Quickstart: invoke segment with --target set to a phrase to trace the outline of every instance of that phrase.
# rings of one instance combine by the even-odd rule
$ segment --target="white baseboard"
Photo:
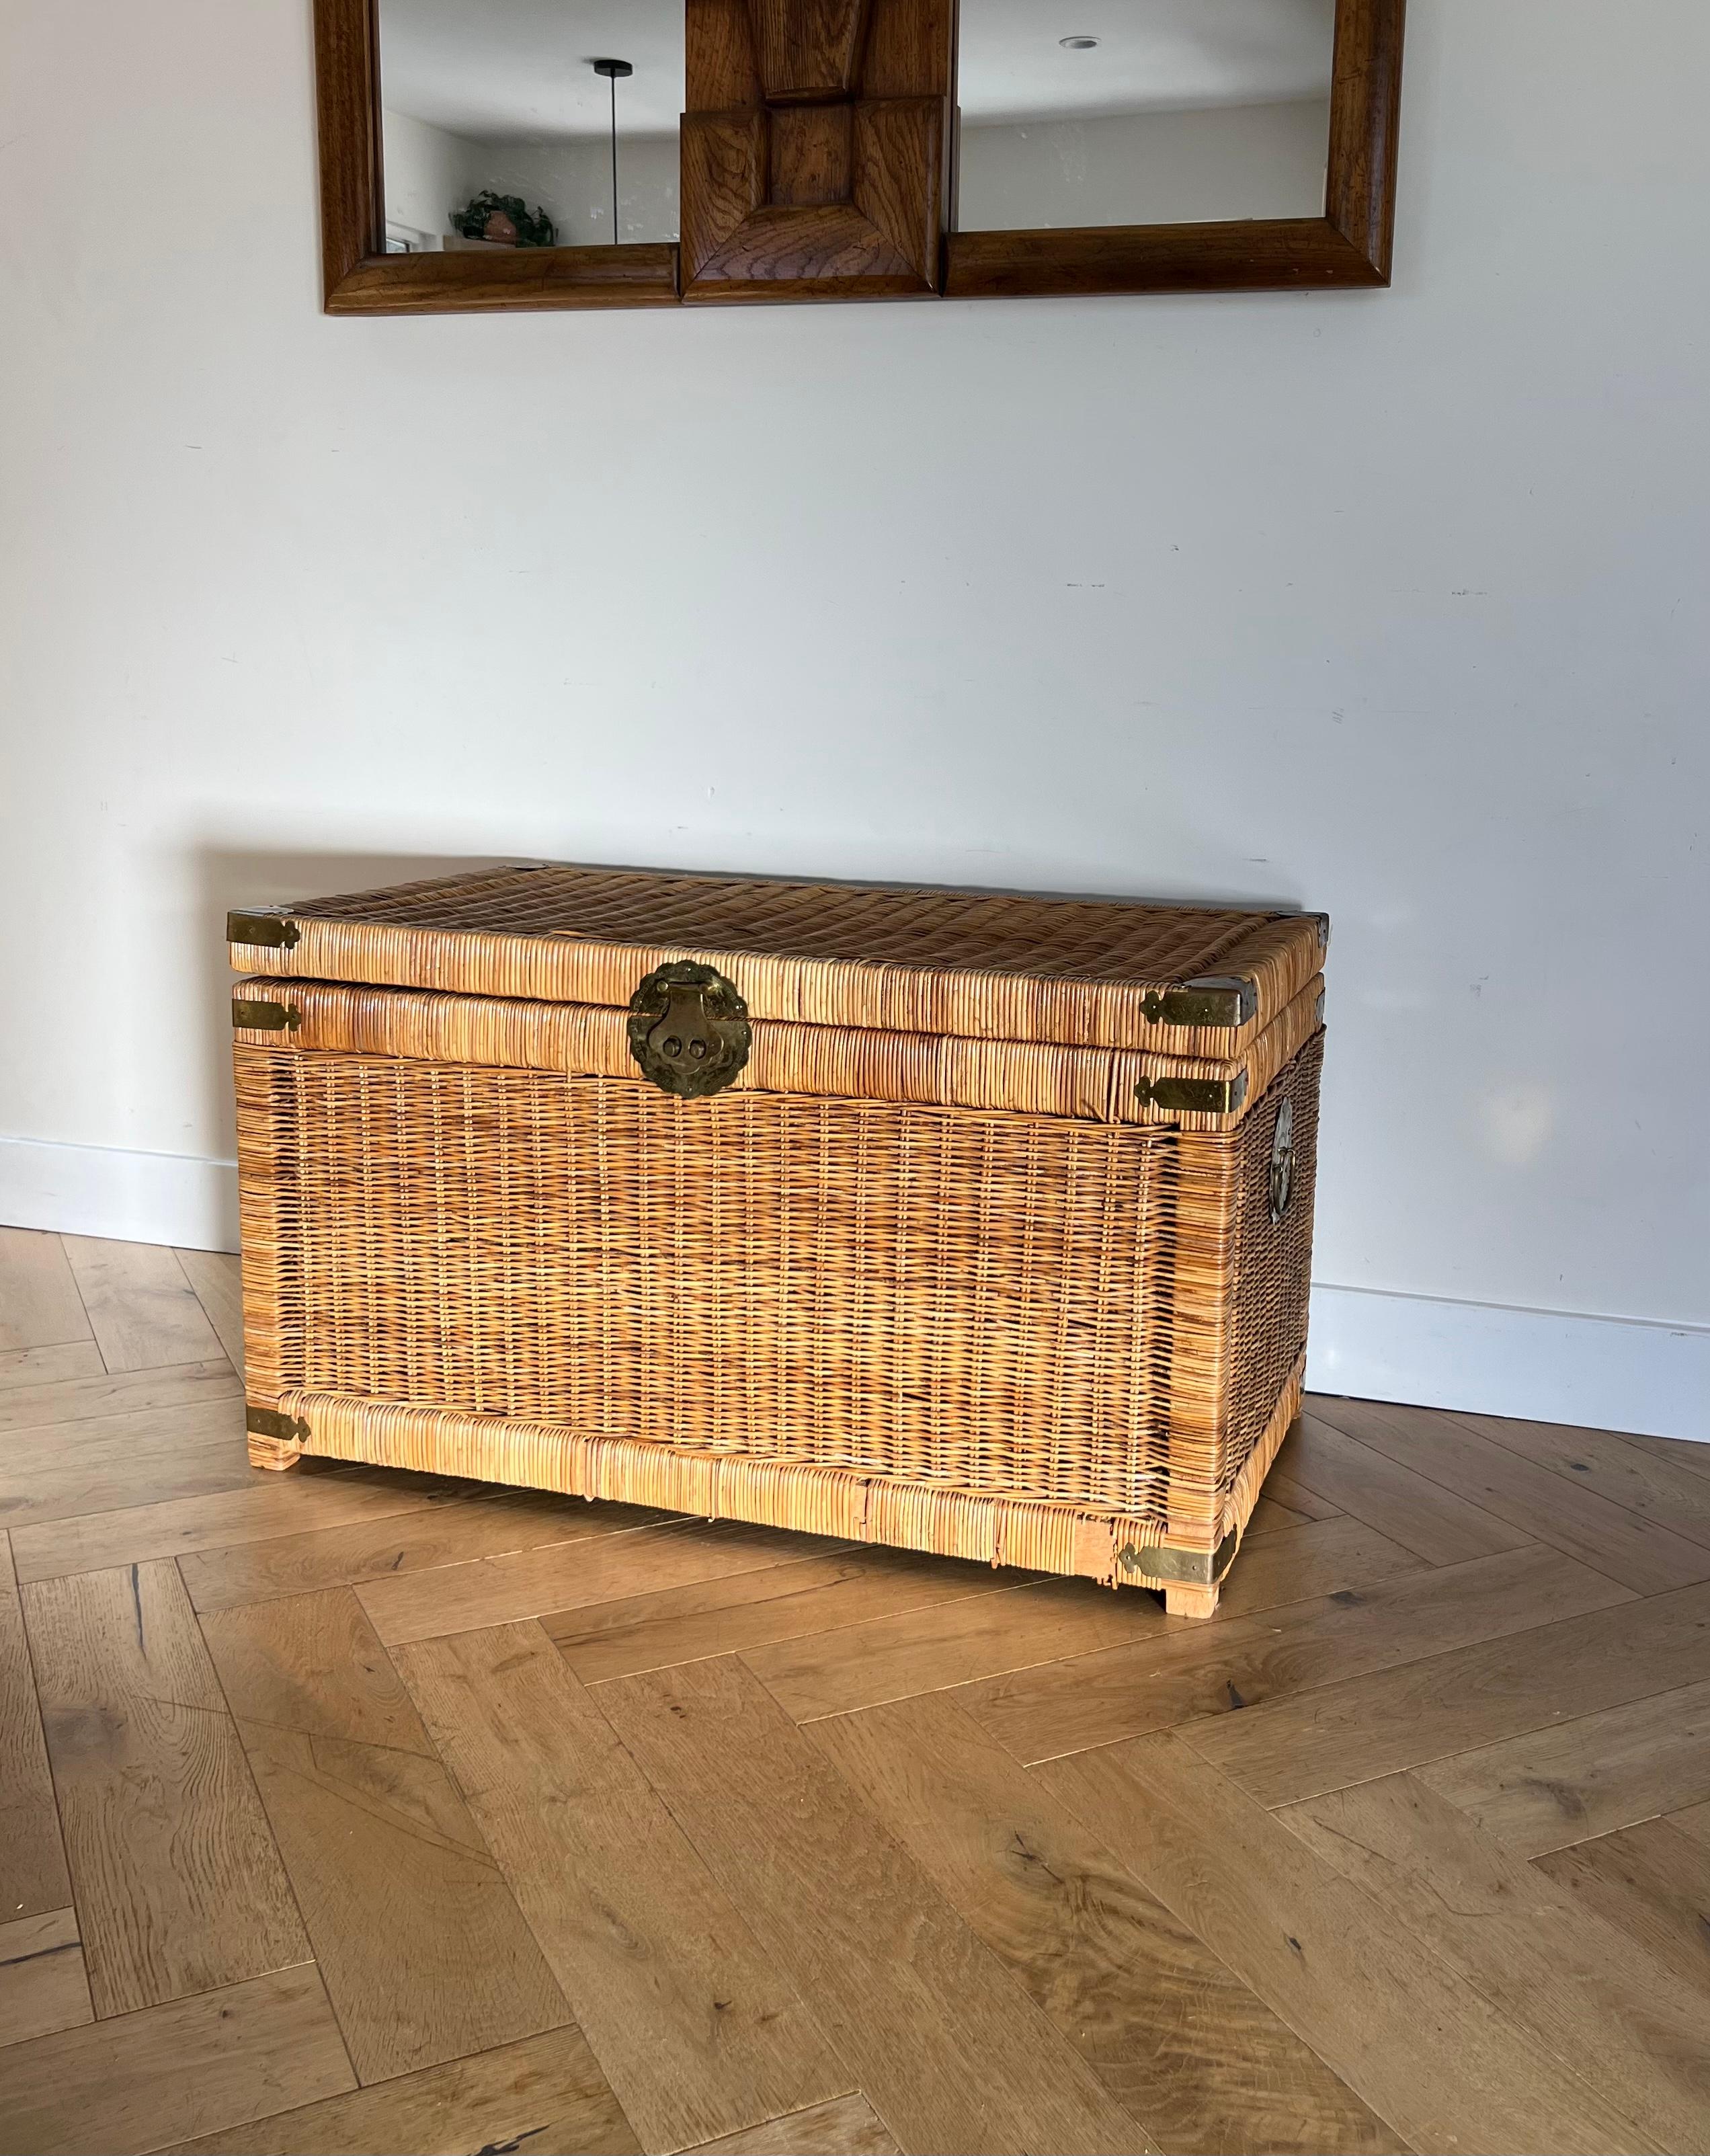
[[[1309,1389],[1332,1394],[1632,1433],[1710,1441],[1710,1328],[1545,1312],[1315,1284],[1307,1379]]]
[[[0,1224],[193,1249],[234,1251],[239,1247],[236,1163],[182,1156],[0,1137]]]
[[[1710,1328],[1557,1313],[1322,1285],[1313,1288],[1307,1385],[1316,1390],[1357,1397],[1710,1441]],[[233,1250],[238,1247],[235,1164],[187,1157],[0,1137],[0,1224],[189,1248]]]

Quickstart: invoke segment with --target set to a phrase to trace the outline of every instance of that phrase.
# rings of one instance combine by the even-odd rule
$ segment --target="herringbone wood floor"
[[[561,2152],[1697,2151],[1710,2144],[1710,1448],[1317,1398],[1286,1446],[1214,1621],[1169,1620],[1150,1595],[373,1470],[251,1474],[242,1440],[235,1263],[203,1255],[0,1230],[0,2150]]]

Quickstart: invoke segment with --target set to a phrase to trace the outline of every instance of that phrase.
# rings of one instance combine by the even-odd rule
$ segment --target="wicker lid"
[[[587,867],[551,866],[485,870],[229,916],[233,963],[244,970],[339,982],[624,1007],[655,967],[686,958],[714,967],[736,985],[753,1017],[973,1037],[1226,1055],[1263,1028],[1317,973],[1327,929],[1323,916],[1111,900],[792,881]]]

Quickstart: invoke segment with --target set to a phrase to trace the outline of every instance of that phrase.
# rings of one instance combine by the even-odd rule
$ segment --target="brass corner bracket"
[[[1197,1551],[1163,1545],[1141,1548],[1128,1543],[1117,1553],[1117,1565],[1142,1585],[1184,1585],[1209,1586],[1218,1584],[1232,1561],[1240,1538],[1238,1530],[1231,1529],[1213,1551]]]
[[[270,1439],[285,1444],[302,1445],[306,1443],[311,1434],[309,1425],[306,1420],[293,1418],[277,1410],[245,1404],[245,1429],[249,1434]]]
[[[1232,1078],[1215,1079],[1186,1077],[1139,1078],[1134,1089],[1137,1102],[1176,1113],[1235,1114],[1245,1106],[1249,1081],[1246,1071],[1237,1072]]]
[[[1149,990],[1140,1005],[1148,1022],[1173,1026],[1240,1028],[1256,1014],[1258,1004],[1257,984],[1248,978],[1235,976],[1204,976],[1163,990]]]
[[[231,911],[227,916],[227,940],[229,943],[261,947],[291,949],[300,939],[300,932],[295,922],[285,913]]]
[[[295,1031],[301,1024],[301,1011],[296,1005],[282,1004],[276,1001],[253,999],[234,995],[231,1006],[231,1020],[234,1029],[273,1031]]]

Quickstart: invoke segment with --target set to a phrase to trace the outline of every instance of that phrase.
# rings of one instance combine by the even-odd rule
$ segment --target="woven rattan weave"
[[[511,870],[234,919],[234,955],[268,971],[241,985],[234,1007],[251,1455],[271,1466],[312,1453],[509,1481],[1167,1589],[1207,1607],[1297,1401],[1305,1332],[1321,1032],[1320,925],[1312,917],[556,870]],[[710,1098],[678,1098],[642,1076],[624,1007],[655,965],[732,981],[752,1016],[741,1069]],[[1145,1011],[1211,974],[1231,1023],[1184,1026]],[[1214,1108],[1170,1111],[1172,1078],[1209,1085]],[[1054,1040],[1071,982],[1091,1038]],[[866,989],[865,1021],[837,1017]]]

